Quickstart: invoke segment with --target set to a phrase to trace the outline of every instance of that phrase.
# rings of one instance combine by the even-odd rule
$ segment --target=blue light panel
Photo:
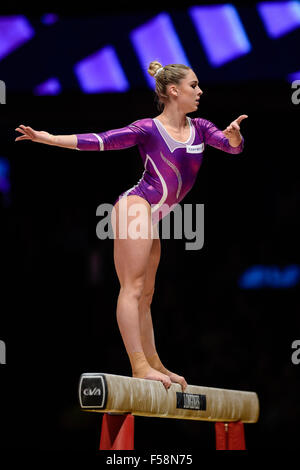
[[[224,5],[198,6],[189,8],[189,12],[201,42],[207,55],[209,61],[212,66],[217,67],[248,53],[251,49],[251,45],[236,9],[229,3]]]
[[[300,265],[292,265],[285,267],[287,268],[282,269],[277,266],[267,266],[257,265],[251,267],[244,272],[241,277],[238,284],[240,288],[244,289],[273,288],[290,288],[295,286],[300,280]]]
[[[11,185],[10,182],[10,164],[8,159],[4,157],[0,157],[0,191],[4,194],[8,193],[10,190]]]
[[[106,46],[106,47],[85,58],[75,65],[74,70],[75,73],[82,89],[86,93],[126,92],[130,87],[119,61],[116,52],[112,46]]]
[[[53,13],[46,13],[41,16],[41,22],[46,25],[50,25],[54,24],[59,20],[59,16],[57,14]]]
[[[61,85],[58,79],[56,78],[51,78],[46,81],[36,86],[34,90],[34,94],[37,95],[58,95],[61,91]]]
[[[300,69],[299,71],[289,74],[288,77],[287,76],[289,82],[291,83],[296,80],[300,80]]]
[[[178,63],[184,64],[190,66],[188,59],[170,18],[168,14],[164,13],[161,13],[153,19],[132,31],[130,37],[134,48],[142,68],[149,87],[153,89],[155,88],[155,80],[148,74],[147,70],[150,62],[156,60],[164,66],[169,64]]]
[[[31,39],[35,34],[34,30],[31,26],[26,17],[22,16],[0,16],[0,60],[1,60],[23,44]]]
[[[257,4],[257,8],[265,27],[268,34],[271,38],[277,38],[283,35],[288,33],[296,28],[300,26],[300,1],[288,1],[286,2],[263,2]]]

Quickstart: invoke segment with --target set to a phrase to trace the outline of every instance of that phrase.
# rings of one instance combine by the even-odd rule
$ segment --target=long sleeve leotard
[[[217,128],[212,122],[202,118],[193,118],[187,117],[190,129],[190,135],[186,142],[180,142],[171,137],[161,122],[156,118],[147,118],[136,121],[126,127],[95,134],[77,134],[77,150],[119,150],[137,145],[144,164],[144,171],[141,178],[136,185],[121,194],[114,204],[121,198],[131,195],[137,195],[147,200],[151,206],[152,224],[156,223],[171,211],[174,206],[181,201],[194,185],[198,171],[202,163],[205,146],[209,145],[228,153],[235,154],[241,153],[244,147],[244,138],[238,147],[232,147],[222,131]]]

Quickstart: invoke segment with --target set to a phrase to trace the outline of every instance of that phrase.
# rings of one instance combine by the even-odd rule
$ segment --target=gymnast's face
[[[188,70],[185,77],[181,80],[179,84],[174,84],[170,85],[169,93],[172,98],[176,100],[178,105],[184,113],[189,113],[197,110],[198,108],[200,97],[203,93],[199,86],[199,83],[196,74],[192,70]]]

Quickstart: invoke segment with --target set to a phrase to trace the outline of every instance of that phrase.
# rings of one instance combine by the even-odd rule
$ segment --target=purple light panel
[[[271,38],[277,38],[283,35],[288,33],[296,28],[300,26],[300,1],[288,1],[286,2],[263,2],[258,4],[257,8],[266,30],[268,34]]]
[[[300,80],[300,69],[299,71],[289,74],[287,78],[288,78],[288,81],[292,83],[292,82],[296,80]]]
[[[23,44],[32,39],[35,33],[33,29],[27,19],[23,16],[0,16],[0,60],[1,60]]]
[[[34,90],[34,94],[37,95],[58,95],[61,91],[61,85],[58,79],[56,78],[51,78],[46,81],[36,86]]]
[[[229,3],[224,5],[198,6],[189,8],[189,12],[201,42],[211,65],[215,67],[221,66],[229,61],[236,59],[243,55],[248,53],[251,49],[251,45],[236,9]]]
[[[130,35],[131,40],[149,86],[154,89],[155,87],[155,80],[148,74],[147,70],[150,62],[156,60],[164,66],[169,64],[178,63],[184,64],[190,66],[188,59],[170,18],[168,14],[164,13],[161,13],[153,19],[132,31]]]
[[[0,157],[0,191],[4,194],[9,192],[11,187],[10,180],[10,164],[8,159],[4,157]]]
[[[53,13],[45,13],[41,18],[41,22],[46,25],[50,25],[54,24],[59,20],[59,16],[57,14]]]
[[[86,93],[124,92],[129,89],[129,85],[116,53],[112,46],[108,46],[85,58],[75,65],[74,70],[75,73],[82,89]]]

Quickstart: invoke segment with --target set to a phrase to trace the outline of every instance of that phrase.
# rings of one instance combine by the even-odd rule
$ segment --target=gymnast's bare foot
[[[187,385],[187,383],[184,377],[176,374],[167,370],[166,369],[165,373],[170,379],[172,383],[179,383],[181,386],[183,391],[186,389]]]
[[[171,385],[171,380],[167,375],[160,372],[150,367],[149,369],[144,376],[139,378],[144,378],[144,379],[161,381],[167,390]]]
[[[183,391],[186,389],[187,385],[185,378],[179,375],[172,372],[171,372],[163,366],[157,353],[156,353],[151,356],[147,356],[147,360],[151,367],[157,371],[158,371],[163,374],[168,376],[173,383],[179,383],[181,386]]]

